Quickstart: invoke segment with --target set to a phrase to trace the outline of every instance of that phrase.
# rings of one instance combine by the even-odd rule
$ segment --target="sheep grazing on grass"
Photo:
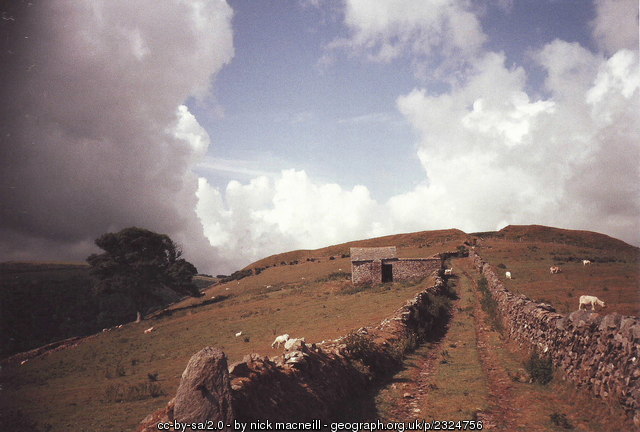
[[[507,271],[505,274],[505,277],[508,279],[512,279],[512,277],[511,272]]]
[[[444,275],[452,275],[453,270],[452,268],[448,268],[444,270]]]
[[[272,349],[273,348],[277,345],[278,349],[279,348],[281,344],[285,344],[289,339],[289,335],[287,334],[282,334],[284,335],[277,336],[271,345]]]
[[[582,295],[579,299],[579,310],[582,310],[582,305],[585,305],[585,311],[586,309],[586,305],[591,304],[592,309],[590,310],[595,310],[595,306],[596,304],[603,308],[605,308],[606,307],[605,302],[600,300],[596,296]]]
[[[587,259],[583,260],[582,259],[583,266],[590,265],[593,263],[589,260],[585,260]]]
[[[149,328],[145,330],[144,329],[144,334],[149,334],[154,331],[155,328],[153,326]]]
[[[551,266],[550,269],[550,274],[557,274],[561,272],[561,271],[560,267],[556,266]]]
[[[242,336],[242,331],[238,332],[235,334],[235,337],[239,337]]]

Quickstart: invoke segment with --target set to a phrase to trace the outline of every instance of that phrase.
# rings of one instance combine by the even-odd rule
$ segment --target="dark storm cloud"
[[[83,259],[90,250],[93,239],[105,231],[136,225],[166,233],[185,245],[185,252],[200,265],[211,265],[205,258],[214,254],[202,234],[202,228],[195,214],[197,179],[189,169],[202,151],[192,140],[177,138],[179,118],[190,117],[189,111],[177,109],[189,96],[205,95],[214,74],[232,57],[231,10],[224,1],[167,2],[143,1],[61,1],[15,2],[1,10],[0,61],[1,96],[0,119],[0,259],[33,258]],[[196,126],[194,133],[205,133]]]

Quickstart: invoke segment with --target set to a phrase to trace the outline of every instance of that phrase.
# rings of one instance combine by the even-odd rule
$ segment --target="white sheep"
[[[583,266],[590,265],[591,265],[591,261],[589,260],[585,260],[587,259],[583,260],[582,259]]]
[[[239,337],[242,336],[242,331],[240,331],[236,333],[235,336],[235,337]]]
[[[144,334],[149,334],[154,331],[155,328],[153,326],[149,328],[145,330],[144,329]]]
[[[448,268],[444,270],[444,275],[452,275],[453,270],[452,268]]]
[[[592,311],[595,310],[595,306],[596,304],[604,308],[606,307],[605,302],[600,300],[596,296],[582,295],[579,299],[579,310],[582,310],[582,306],[584,303],[585,307],[585,311],[586,309],[586,305],[591,304],[592,308]]]
[[[284,335],[277,336],[271,345],[272,348],[274,348],[277,344],[278,348],[279,348],[281,344],[282,344],[286,343],[289,339],[289,335],[287,334],[282,334]]]
[[[512,279],[512,277],[511,272],[507,271],[505,274],[505,277],[508,279]]]

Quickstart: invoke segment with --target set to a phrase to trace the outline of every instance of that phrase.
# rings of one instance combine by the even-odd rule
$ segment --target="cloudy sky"
[[[24,259],[81,260],[96,250],[92,241],[102,233],[134,225],[169,234],[201,272],[226,273],[270,254],[395,233],[456,227],[468,232],[499,229],[508,224],[541,224],[600,232],[640,245],[640,75],[638,61],[638,2],[634,0],[486,0],[292,0],[288,1],[214,0],[17,0],[0,6],[0,261]]]

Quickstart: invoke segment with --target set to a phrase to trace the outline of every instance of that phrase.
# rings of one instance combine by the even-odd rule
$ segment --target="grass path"
[[[486,312],[480,306],[481,295],[476,284],[477,274],[468,259],[454,261],[455,276],[449,280],[454,283],[459,297],[453,304],[453,314],[446,333],[441,340],[423,345],[407,358],[403,369],[396,374],[388,385],[378,392],[375,400],[378,414],[383,421],[410,421],[415,419],[436,420],[483,420],[484,430],[503,431],[575,431],[598,432],[634,430],[633,425],[625,419],[621,409],[594,398],[560,379],[559,374],[546,386],[529,383],[529,377],[523,366],[524,354],[518,352],[492,326]]]
[[[403,368],[392,380],[391,384],[379,393],[377,399],[380,416],[386,421],[408,421],[416,418],[428,420],[471,420],[480,419],[477,414],[484,412],[489,406],[489,384],[483,370],[477,345],[474,317],[477,302],[470,281],[464,277],[454,277],[449,280],[450,285],[454,284],[459,297],[454,303],[452,317],[449,323],[447,333],[441,340],[424,344],[408,357]]]

